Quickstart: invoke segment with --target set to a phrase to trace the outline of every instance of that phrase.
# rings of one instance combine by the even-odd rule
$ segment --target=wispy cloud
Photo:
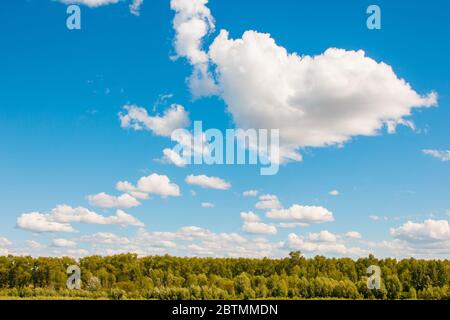
[[[423,150],[423,153],[427,155],[431,156],[440,160],[444,162],[450,161],[450,150],[441,150],[425,149],[427,150]]]

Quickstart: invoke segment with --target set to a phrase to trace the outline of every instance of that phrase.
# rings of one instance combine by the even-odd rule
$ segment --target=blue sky
[[[201,8],[209,8],[216,28],[200,38],[202,45],[194,49],[207,54],[208,67],[222,93],[204,97],[194,97],[187,78],[202,64],[192,62],[193,54],[183,54],[176,46],[178,31],[172,24],[175,14],[168,1],[143,1],[138,15],[130,13],[128,0],[92,8],[81,3],[82,30],[66,29],[67,4],[48,0],[2,1],[0,5],[0,132],[1,138],[0,177],[4,184],[0,205],[0,254],[67,255],[105,254],[128,251],[144,254],[280,256],[297,249],[308,255],[348,256],[355,257],[373,252],[381,256],[450,257],[450,230],[448,224],[450,205],[449,135],[450,53],[449,2],[436,0],[408,3],[377,0],[382,13],[382,30],[369,30],[366,25],[368,1],[225,1],[177,0],[182,4],[198,3]],[[414,128],[400,125],[391,135],[383,128],[370,135],[351,134],[348,140],[334,145],[324,138],[325,147],[314,147],[298,140],[309,128],[299,129],[294,140],[303,161],[286,161],[275,176],[261,176],[257,166],[191,165],[180,167],[161,161],[163,149],[174,147],[169,137],[147,130],[134,130],[121,124],[119,113],[125,114],[124,105],[133,105],[146,109],[149,117],[161,116],[175,104],[182,105],[191,122],[201,120],[205,128],[227,129],[247,123],[254,124],[259,114],[249,119],[240,115],[243,96],[254,94],[255,101],[263,101],[266,91],[251,93],[252,86],[230,91],[238,80],[245,86],[247,78],[234,77],[232,56],[237,59],[246,52],[236,46],[234,52],[224,50],[228,40],[217,41],[221,29],[229,30],[229,39],[240,39],[246,30],[254,30],[256,35],[269,32],[278,46],[301,55],[318,56],[330,48],[365,51],[366,57],[391,66],[396,77],[406,80],[422,102],[432,91],[438,95],[435,107],[412,107],[405,84],[405,98],[401,101],[404,119],[414,122]],[[179,188],[179,195],[162,197],[160,193],[149,193],[150,199],[136,199],[142,205],[122,209],[141,223],[78,223],[79,212],[70,212],[70,223],[48,215],[58,204],[85,208],[102,217],[114,217],[117,208],[104,208],[89,201],[88,196],[103,193],[116,197],[128,192],[116,190],[116,182],[127,181],[135,185],[139,179],[152,174],[167,178]],[[331,212],[334,220],[306,224],[304,219],[279,221],[266,215],[272,210],[287,211],[294,205]],[[356,79],[353,83],[358,99],[373,94],[375,99],[366,113],[371,115],[388,106],[397,97],[385,92],[389,84],[374,85],[370,94]],[[232,185],[225,190],[189,184],[185,180],[188,175],[217,177]],[[282,205],[264,210],[254,207],[263,195],[276,196]],[[42,224],[69,224],[76,232],[49,232]],[[280,81],[296,79],[295,71],[274,70]],[[317,96],[301,96],[302,101],[317,101],[331,93],[325,90]],[[240,213],[251,211],[261,220],[241,218]],[[323,117],[341,117],[338,110],[330,115],[328,106],[324,107]],[[356,101],[347,111],[359,114],[361,107]],[[258,190],[257,196],[245,197],[243,191]],[[328,119],[317,119],[317,127],[334,121]],[[43,220],[27,220],[34,211]],[[303,223],[289,229],[279,223]],[[156,101],[163,95],[171,96],[155,106]],[[203,208],[201,203],[214,203],[214,208]],[[275,113],[282,113],[282,107],[274,103]],[[261,70],[277,66],[257,64]],[[206,14],[195,14],[204,22]],[[245,221],[255,228],[244,228]],[[338,195],[330,195],[331,190],[338,190]],[[223,67],[223,78],[217,73]],[[307,77],[313,83],[321,80]],[[208,48],[215,42],[215,51]]]

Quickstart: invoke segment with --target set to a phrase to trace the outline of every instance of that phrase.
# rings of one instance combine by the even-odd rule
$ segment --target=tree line
[[[450,299],[450,260],[384,259],[377,259],[373,255],[355,260],[348,258],[329,258],[318,256],[308,259],[302,256],[300,252],[293,252],[284,259],[210,258],[159,256],[139,257],[135,254],[125,254],[110,256],[90,256],[77,260],[66,258],[0,256],[0,297],[49,297],[129,299],[323,299]],[[67,276],[66,271],[69,265],[78,265],[81,270],[82,289],[78,290],[69,290],[66,286]],[[367,285],[367,268],[372,264],[381,267],[381,288],[370,290]]]

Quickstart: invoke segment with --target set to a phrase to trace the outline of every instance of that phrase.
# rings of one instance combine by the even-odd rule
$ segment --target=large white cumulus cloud
[[[382,62],[378,62],[366,56],[364,51],[349,51],[332,47],[319,56],[310,56],[291,53],[277,44],[269,34],[252,31],[246,31],[240,39],[230,39],[228,31],[222,30],[213,42],[208,51],[201,48],[201,38],[190,42],[193,48],[190,54],[184,54],[197,71],[199,62],[204,66],[212,66],[206,74],[214,75],[215,89],[224,100],[237,126],[244,128],[280,129],[281,149],[281,160],[301,160],[300,149],[307,147],[320,147],[343,144],[355,136],[371,136],[379,134],[385,126],[391,134],[397,125],[406,125],[413,128],[413,123],[406,118],[411,115],[413,108],[429,107],[437,105],[437,95],[433,92],[421,96],[404,80],[398,77],[390,66]],[[202,15],[205,11],[206,0],[172,0],[172,3],[183,3],[192,10],[199,9],[199,13],[195,14],[191,12],[191,16]],[[180,30],[175,24],[176,36],[175,44],[178,53]],[[212,79],[208,75],[205,86],[210,88]],[[176,10],[175,22],[180,19],[180,11]],[[197,32],[196,36],[205,35],[208,32]]]
[[[426,96],[420,96],[403,80],[398,78],[390,66],[366,57],[364,51],[349,51],[333,48],[329,49],[321,55],[313,57],[290,54],[283,48],[277,45],[270,35],[251,31],[245,32],[242,39],[235,40],[229,39],[227,31],[222,31],[211,46],[210,53],[211,59],[217,67],[217,75],[221,93],[237,125],[244,128],[279,128],[284,149],[284,157],[299,159],[299,155],[294,152],[301,147],[319,147],[344,143],[354,136],[361,135],[369,136],[377,134],[384,126],[390,126],[404,122],[404,117],[409,116],[413,107],[436,105],[436,95],[432,93]]]

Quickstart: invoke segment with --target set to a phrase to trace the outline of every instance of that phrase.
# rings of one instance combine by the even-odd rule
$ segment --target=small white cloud
[[[369,218],[370,219],[374,221],[379,221],[381,218],[379,216],[375,215],[370,215]]]
[[[339,196],[340,194],[341,193],[337,190],[333,190],[329,192],[329,195],[334,196]]]
[[[76,247],[77,245],[77,243],[73,241],[65,239],[59,238],[61,239],[55,239],[52,241],[52,245],[56,247]]]
[[[246,190],[248,191],[244,191],[243,194],[244,197],[256,197],[258,195],[259,191],[257,190]]]
[[[208,202],[205,202],[201,203],[201,206],[204,208],[213,208],[216,206],[212,203]]]
[[[169,178],[164,175],[160,175],[153,173],[154,174],[140,178],[136,186],[126,181],[122,181],[117,183],[116,188],[117,190],[128,193],[134,197],[141,199],[147,199],[151,195],[158,195],[162,197],[177,197],[181,195],[179,186],[171,182]]]
[[[261,219],[260,218],[258,215],[251,211],[247,212],[241,212],[240,216],[242,217],[240,218],[246,222],[260,222]]]
[[[275,235],[277,234],[277,230],[275,226],[264,223],[262,223],[260,217],[254,213],[250,211],[251,212],[241,212],[240,216],[243,221],[244,221],[243,228],[244,231],[251,234],[260,234]]]
[[[361,233],[360,233],[356,231],[350,231],[345,234],[345,235],[347,238],[354,239],[361,239],[362,237]]]
[[[53,209],[51,213],[50,218],[57,222],[66,223],[72,223],[97,224],[104,225],[113,224],[118,225],[124,227],[131,225],[132,226],[143,226],[143,224],[135,218],[121,210],[117,210],[115,215],[105,217],[87,209],[82,207],[73,208],[69,206],[65,205],[61,205]]]
[[[228,190],[231,186],[231,184],[220,178],[216,177],[211,177],[204,175],[197,175],[199,176],[192,175],[188,175],[185,180],[187,184],[193,185],[197,185],[203,188],[221,190]]]
[[[245,221],[243,226],[243,230],[248,233],[255,234],[277,235],[277,230],[275,226],[260,222],[249,222]]]
[[[163,93],[165,94],[160,94],[157,99],[153,104],[152,110],[155,112],[160,105],[165,105],[168,100],[174,97],[174,94],[170,93]]]
[[[308,223],[306,224],[317,223],[322,223],[334,221],[333,213],[323,207],[317,206],[304,206],[296,204],[287,209],[272,210],[267,213],[267,217],[271,219],[284,220],[290,220],[295,222]]]
[[[267,195],[261,195],[259,198],[260,201],[255,204],[255,208],[264,210],[267,209],[277,209],[282,208],[282,206],[277,196],[275,195],[265,194]]]
[[[144,223],[143,223],[136,218],[122,210],[116,210],[116,215],[108,217],[105,220],[105,224],[114,224],[123,227],[131,226],[142,227],[144,226]]]
[[[124,194],[118,197],[112,196],[103,192],[96,195],[92,195],[88,196],[88,200],[91,205],[103,208],[112,208],[125,209],[135,207],[140,205],[140,203],[137,199],[132,196],[128,194]]]
[[[308,235],[308,239],[311,241],[320,242],[336,242],[337,240],[337,236],[334,234],[328,231],[324,230],[325,231],[321,231],[318,233],[311,233]]]
[[[184,128],[189,125],[189,117],[183,106],[174,104],[167,110],[166,110],[162,116],[149,116],[147,110],[141,107],[134,105],[125,105],[124,108],[126,112],[124,113],[119,113],[119,116],[122,128],[130,128],[136,130],[148,130],[159,136],[170,137],[176,129]]]
[[[433,150],[429,149],[427,150],[423,150],[423,153],[427,155],[431,156],[440,160],[443,162],[445,162],[450,161],[450,150]]]
[[[18,217],[16,225],[20,229],[26,230],[39,233],[46,232],[75,232],[74,228],[68,223],[63,223],[52,221],[52,218],[48,215],[42,214],[38,212],[33,212],[31,213],[25,213]]]
[[[129,6],[130,12],[135,15],[138,16],[140,15],[140,10],[142,3],[143,5],[144,0],[133,0],[133,1]]]

